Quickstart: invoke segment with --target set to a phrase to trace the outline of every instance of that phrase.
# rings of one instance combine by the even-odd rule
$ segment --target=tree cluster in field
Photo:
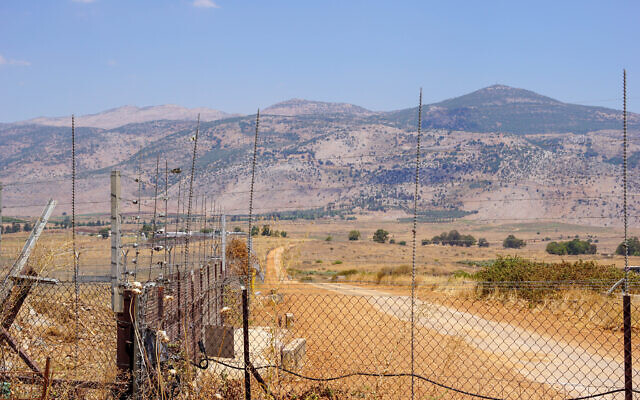
[[[262,235],[260,236],[279,237],[287,237],[287,232],[285,231],[272,230],[270,226],[268,225],[263,225],[261,230],[258,226],[253,226],[251,230],[251,236],[255,236]]]
[[[464,235],[460,234],[457,230],[452,230],[449,232],[444,232],[439,235],[434,236],[431,240],[423,240],[422,245],[431,244],[447,245],[454,246],[469,247],[474,245],[479,242],[471,235]],[[488,245],[488,243],[485,239],[481,238],[483,241],[483,246],[480,247],[487,247],[484,244]]]
[[[67,216],[61,221],[51,221],[50,223],[56,228],[66,229],[71,227],[72,223],[71,217]],[[76,221],[76,226],[87,226],[91,227],[104,226],[110,224],[106,221],[95,220],[97,221],[85,221],[87,222]]]
[[[32,230],[33,226],[28,222],[23,223],[25,224],[16,223],[18,222],[14,222],[10,225],[2,226],[0,228],[3,234],[4,233],[16,233],[22,231],[28,232]]]
[[[464,235],[460,234],[457,230],[453,230],[449,232],[444,232],[439,235],[434,236],[432,239],[423,239],[421,243],[424,245],[432,244],[445,245],[466,247],[470,247],[477,244],[479,248],[480,247],[489,247],[489,242],[484,238],[480,238],[477,240],[471,235]]]
[[[636,236],[631,238],[627,239],[628,247],[628,256],[640,256],[640,240]],[[616,254],[621,255],[625,255],[625,245],[624,241],[618,245],[616,249]]]
[[[547,244],[546,249],[547,253],[551,254],[562,255],[570,255],[591,254],[595,254],[597,250],[597,246],[589,241],[591,240],[584,241],[576,238],[570,241],[560,242],[551,242]]]

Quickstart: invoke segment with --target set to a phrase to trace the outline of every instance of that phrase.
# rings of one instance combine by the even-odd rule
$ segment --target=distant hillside
[[[140,123],[159,120],[195,120],[199,113],[202,121],[212,121],[232,116],[232,114],[228,114],[220,111],[206,108],[195,108],[191,109],[175,105],[161,105],[146,107],[124,106],[104,111],[100,113],[78,116],[76,116],[76,126],[83,127],[90,127],[107,129],[111,129],[133,123]],[[31,119],[17,124],[27,124],[66,127],[70,125],[70,116],[52,118],[42,117]]]
[[[593,107],[564,103],[527,90],[501,85],[494,85],[463,96],[424,106],[423,127],[427,128],[477,132],[502,132],[518,134],[543,133],[584,133],[604,130],[619,129],[622,122],[622,115],[621,111],[600,107]],[[408,126],[415,125],[417,121],[417,107],[388,113],[384,116],[391,121]],[[631,113],[629,117],[629,128],[640,130],[640,115]]]
[[[618,223],[620,214],[621,112],[602,108],[571,105],[524,90],[494,86],[459,97],[426,106],[419,208],[424,215],[465,215],[468,219],[561,218],[569,222],[602,225]],[[353,105],[290,100],[262,110],[255,188],[256,212],[321,208],[330,205],[365,212],[388,212],[403,215],[412,205],[416,136],[417,108],[388,112],[373,112]],[[79,212],[108,211],[109,172],[114,168],[123,171],[123,196],[134,199],[138,186],[133,179],[142,168],[143,208],[154,206],[148,199],[154,192],[156,160],[183,171],[180,175],[169,174],[169,198],[184,195],[191,163],[195,118],[173,120],[181,115],[167,112],[153,120],[110,128],[80,127],[77,134]],[[50,126],[23,123],[0,125],[0,181],[6,184],[2,199],[6,215],[38,214],[41,208],[22,209],[21,204],[43,204],[49,196],[62,200],[56,212],[68,211],[70,191],[70,125]],[[202,118],[195,181],[195,193],[213,195],[217,205],[232,214],[247,212],[255,116],[237,116],[212,121]],[[640,142],[629,141],[630,193],[640,193]],[[630,198],[630,215],[640,215],[640,196]],[[630,135],[640,134],[637,114],[630,114]]]
[[[300,99],[291,99],[273,105],[263,110],[265,114],[289,116],[303,115],[344,114],[364,116],[374,114],[374,112],[352,104],[342,103],[331,103],[327,102],[311,101]]]

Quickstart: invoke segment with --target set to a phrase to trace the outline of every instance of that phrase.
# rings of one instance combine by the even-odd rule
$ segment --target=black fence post
[[[117,327],[116,365],[118,370],[119,381],[123,380],[127,382],[126,389],[118,394],[118,398],[123,399],[128,399],[133,394],[134,366],[134,319],[132,315],[132,311],[135,307],[135,296],[131,290],[125,290],[123,294],[124,302],[123,312],[116,313]]]
[[[250,377],[249,366],[250,362],[249,345],[249,323],[248,300],[248,292],[246,287],[242,287],[242,292],[243,332],[244,360],[244,372],[245,394],[245,400],[251,400],[251,392]]]
[[[631,331],[631,300],[629,295],[625,294],[623,297],[623,314],[624,336],[624,364],[625,386],[625,400],[633,400],[632,370],[632,354]]]

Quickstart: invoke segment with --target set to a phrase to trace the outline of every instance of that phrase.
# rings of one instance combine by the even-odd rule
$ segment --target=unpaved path
[[[604,357],[551,337],[542,335],[505,323],[488,320],[472,314],[441,305],[416,300],[415,316],[416,326],[427,328],[445,335],[457,337],[473,347],[496,356],[508,366],[530,381],[545,384],[566,392],[571,396],[584,396],[624,387],[623,372],[623,365],[612,358]],[[410,321],[411,300],[409,296],[395,295],[376,290],[362,288],[344,284],[319,283],[314,286],[346,295],[364,297],[375,309],[404,321]],[[617,397],[606,398],[624,398],[623,393],[618,393]],[[640,371],[634,370],[634,376]]]
[[[280,246],[269,251],[267,255],[266,267],[265,284],[273,284],[288,281],[288,277],[286,272],[284,268],[282,257],[285,250],[285,246]]]

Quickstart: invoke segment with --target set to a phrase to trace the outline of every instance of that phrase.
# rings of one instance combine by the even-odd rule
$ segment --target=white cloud
[[[192,4],[193,4],[194,7],[203,8],[219,8],[219,7],[214,1],[210,0],[194,0]]]
[[[30,66],[31,64],[30,62],[22,60],[8,59],[0,55],[0,66],[4,65],[15,66]]]

